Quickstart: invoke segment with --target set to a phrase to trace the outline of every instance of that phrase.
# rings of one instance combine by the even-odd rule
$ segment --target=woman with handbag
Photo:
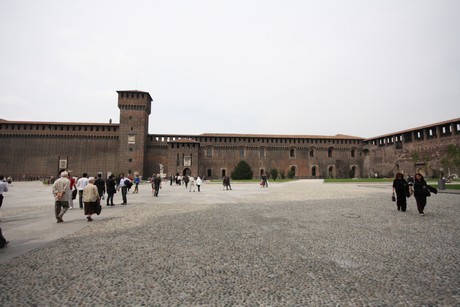
[[[393,196],[396,192],[396,202],[398,211],[406,212],[407,204],[406,198],[408,194],[409,190],[409,186],[402,173],[397,173],[395,178],[393,182]]]
[[[87,216],[87,220],[91,222],[93,220],[91,216],[95,214],[99,215],[101,207],[100,206],[100,196],[97,188],[94,184],[95,182],[95,178],[90,176],[88,185],[83,189],[84,214]]]
[[[428,198],[431,194],[427,184],[422,174],[418,173],[415,174],[414,187],[414,196],[416,200],[418,210],[420,215],[424,216],[424,209],[426,205],[427,201],[427,196]]]

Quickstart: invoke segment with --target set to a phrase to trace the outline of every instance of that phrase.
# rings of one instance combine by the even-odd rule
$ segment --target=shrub
[[[231,178],[235,180],[250,179],[254,178],[253,177],[253,172],[247,162],[243,160],[241,160],[234,169],[231,174]]]
[[[275,168],[270,170],[270,175],[273,180],[277,180],[276,179],[278,176],[278,170]]]

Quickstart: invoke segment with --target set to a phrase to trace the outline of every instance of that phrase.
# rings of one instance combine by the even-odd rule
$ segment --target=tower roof
[[[149,93],[149,92],[142,91],[136,90],[121,90],[117,91],[118,94],[123,93],[136,93],[147,94],[150,100],[150,101],[154,101],[153,100],[150,94]]]

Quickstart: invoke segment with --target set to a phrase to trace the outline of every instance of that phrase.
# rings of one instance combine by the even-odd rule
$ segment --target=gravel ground
[[[0,306],[296,306],[334,305],[341,306],[460,306],[460,194],[438,194],[429,198],[424,217],[418,215],[413,197],[408,200],[408,212],[397,212],[395,204],[390,201],[391,189],[390,185],[325,184],[313,181],[298,181],[272,185],[265,189],[249,184],[233,184],[233,191],[223,191],[218,184],[204,184],[202,192],[189,192],[182,187],[165,185],[158,198],[153,198],[146,184],[137,195],[128,195],[128,205],[110,216],[90,223],[82,229],[25,254],[0,264]],[[43,210],[42,203],[30,210]]]

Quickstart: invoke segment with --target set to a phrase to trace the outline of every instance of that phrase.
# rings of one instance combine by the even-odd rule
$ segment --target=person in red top
[[[70,172],[68,172],[69,174],[70,185],[70,189],[72,193],[72,194],[69,198],[69,209],[72,210],[73,208],[73,192],[75,188],[76,190],[76,182],[75,178],[71,176]]]

